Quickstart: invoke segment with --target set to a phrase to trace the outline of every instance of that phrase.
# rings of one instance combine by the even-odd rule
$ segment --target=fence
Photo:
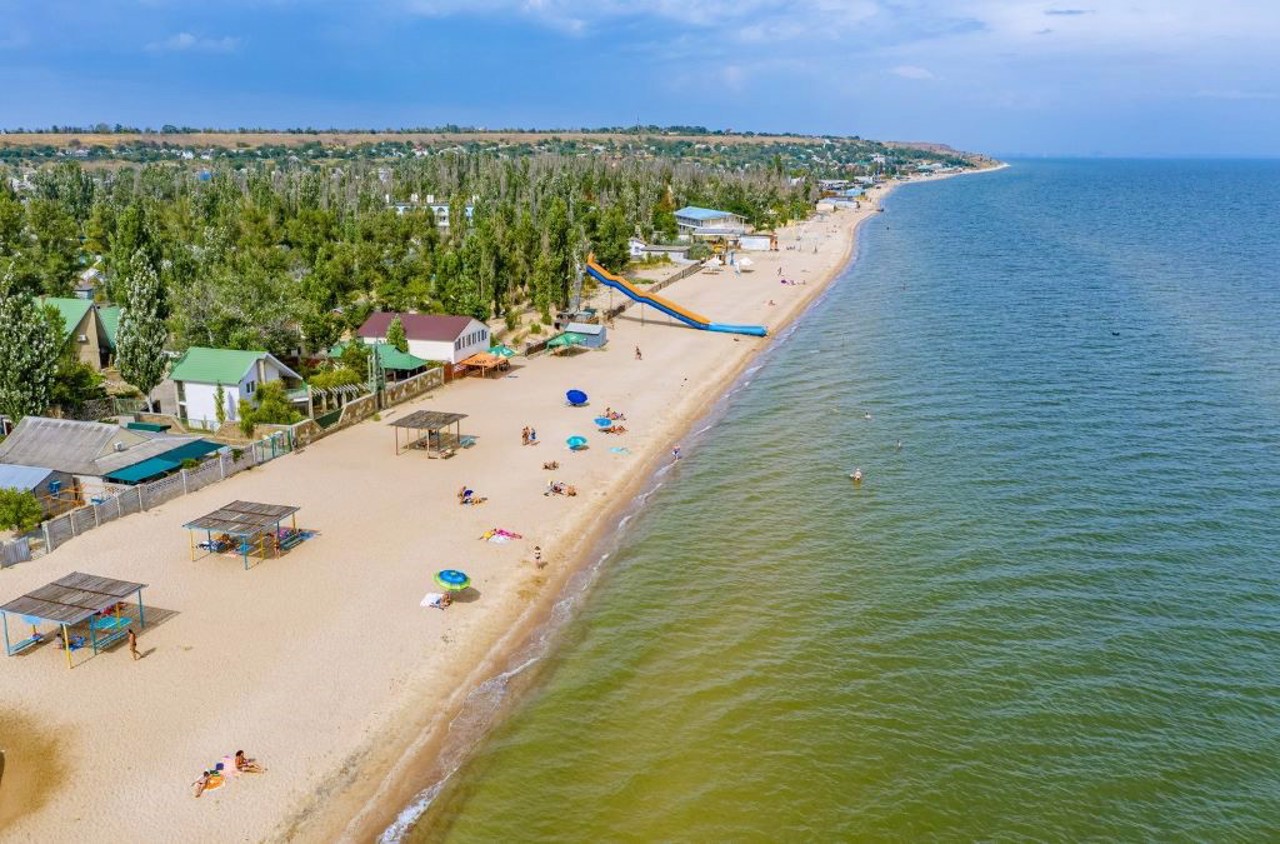
[[[96,498],[89,504],[44,522],[40,530],[44,553],[48,553],[76,536],[124,516],[150,509],[180,496],[191,493],[245,470],[269,461],[292,450],[292,440],[287,434],[278,432],[248,444],[243,449],[233,448],[219,452],[217,456],[192,469],[186,469],[155,481],[126,488],[112,495]]]
[[[29,537],[24,536],[10,541],[0,543],[0,568],[9,566],[32,559]]]
[[[444,384],[444,367],[434,367],[424,372],[402,381],[387,384],[384,391],[384,408],[403,402]]]

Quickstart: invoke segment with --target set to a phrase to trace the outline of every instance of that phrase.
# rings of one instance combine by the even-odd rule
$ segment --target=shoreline
[[[19,594],[75,569],[147,583],[148,624],[138,639],[146,657],[135,665],[117,650],[87,660],[68,672],[46,647],[6,660],[7,682],[0,686],[0,742],[7,762],[0,806],[5,832],[20,840],[57,840],[90,833],[108,822],[123,830],[167,829],[174,838],[201,838],[212,832],[244,840],[372,840],[421,792],[433,764],[465,761],[474,742],[463,742],[455,760],[447,739],[530,646],[560,629],[564,604],[589,594],[602,548],[654,481],[671,446],[723,402],[726,392],[842,274],[855,254],[857,229],[896,187],[944,177],[889,184],[863,212],[836,211],[779,231],[784,242],[815,249],[752,254],[755,268],[740,276],[699,272],[663,291],[680,304],[734,322],[768,322],[772,336],[761,340],[686,330],[632,308],[619,317],[603,352],[517,363],[509,380],[464,379],[262,467],[81,536],[44,559],[0,572],[5,593]],[[188,561],[187,538],[178,526],[233,499],[300,504],[299,525],[319,534],[289,554],[245,571],[220,559]],[[478,445],[451,461],[428,461],[418,452],[392,456],[388,422],[423,405],[464,412]],[[556,448],[557,438],[589,429],[582,410],[563,407],[563,389],[577,386],[627,413],[631,432],[616,439],[592,433],[593,449],[577,455]],[[238,747],[265,759],[272,773],[192,801],[185,785],[209,760]],[[473,575],[474,595],[442,613],[418,607],[434,569],[459,563]],[[528,453],[511,440],[523,417],[544,431],[544,447]],[[96,784],[94,789],[40,789],[38,802],[19,797],[53,776]],[[526,533],[508,546],[476,541],[479,533],[495,525]],[[493,499],[483,507],[458,508],[452,492],[462,483]],[[583,490],[576,499],[537,495],[553,476]],[[484,701],[498,718],[521,699],[518,693]],[[779,286],[772,270],[783,266],[801,285]],[[536,569],[528,552],[536,542],[543,547],[547,568]],[[61,706],[86,694],[94,695],[95,707]],[[540,469],[542,460],[564,461],[554,476]],[[631,344],[645,346],[644,362],[631,360]]]
[[[572,619],[572,615],[556,623],[551,616],[562,604],[580,605],[594,588],[601,568],[615,552],[630,517],[639,512],[645,499],[664,483],[661,470],[670,464],[663,448],[656,448],[637,477],[618,491],[624,499],[598,511],[592,533],[582,539],[571,555],[555,596],[521,627],[524,634],[505,652],[498,643],[491,654],[495,659],[467,679],[466,693],[445,719],[435,719],[398,757],[378,789],[350,821],[322,826],[324,839],[348,842],[399,841],[429,812],[430,807],[491,731],[521,703],[524,695],[542,679],[537,665],[554,652],[564,628]],[[870,211],[852,219],[839,235],[845,242],[840,256],[802,300],[797,300],[770,328],[768,339],[710,388],[718,395],[708,410],[680,420],[668,434],[666,446],[702,434],[693,428],[724,413],[744,374],[766,354],[773,350],[857,261],[860,227],[883,210],[882,203],[900,186],[970,174],[958,173],[891,184],[873,197]],[[486,718],[451,744],[449,734],[457,720],[467,717],[467,701],[488,683],[520,677],[521,687],[504,696]],[[1009,166],[1003,164],[973,173],[991,172]],[[534,644],[542,646],[536,655],[526,653]],[[574,581],[585,576],[585,581],[575,589]],[[393,778],[407,774],[405,779],[393,782]],[[802,230],[810,221],[798,224]]]

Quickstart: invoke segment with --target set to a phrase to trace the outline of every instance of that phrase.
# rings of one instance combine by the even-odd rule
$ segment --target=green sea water
[[[531,667],[532,687],[429,802],[406,841],[1280,841],[1280,162],[1022,162],[1005,172],[902,188],[864,231],[858,260],[716,410],[624,530],[557,647]]]

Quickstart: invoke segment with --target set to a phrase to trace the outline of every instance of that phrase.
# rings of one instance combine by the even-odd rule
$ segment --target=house
[[[778,240],[776,234],[767,232],[740,236],[737,246],[744,251],[778,251]]]
[[[0,488],[32,493],[40,502],[45,516],[61,511],[66,508],[57,506],[63,493],[72,493],[75,487],[74,477],[68,473],[44,467],[26,466],[14,464],[0,464]]]
[[[100,316],[93,302],[85,299],[48,297],[42,300],[42,304],[55,308],[61,316],[64,328],[64,340],[73,346],[79,360],[98,371],[109,362],[110,354],[110,345]]]
[[[371,315],[356,333],[365,344],[387,343],[386,332],[394,318],[399,317],[404,328],[410,354],[421,359],[455,364],[478,352],[487,351],[490,346],[490,332],[487,324],[468,316],[438,315],[380,312]]]
[[[0,446],[0,464],[37,468],[58,474],[53,480],[62,480],[61,493],[74,495],[86,486],[99,486],[110,483],[136,483],[177,470],[184,459],[200,457],[222,448],[220,444],[190,436],[171,436],[157,432],[134,430],[102,423],[28,416],[23,418]]]
[[[704,233],[704,230],[715,230],[721,232],[741,233],[746,230],[745,218],[732,212],[689,206],[676,210],[675,215],[679,234],[685,237]]]
[[[607,342],[607,331],[604,325],[590,323],[570,322],[565,327],[565,332],[579,334],[585,338],[582,344],[585,348],[597,349],[602,348]]]
[[[176,387],[178,416],[185,424],[212,429],[218,427],[218,391],[221,386],[225,421],[237,421],[240,400],[252,401],[260,385],[277,380],[285,381],[286,389],[292,390],[302,385],[302,377],[266,351],[248,351],[191,347],[173,365],[170,376]],[[291,396],[304,412],[309,409],[309,396],[295,391]]]
[[[420,202],[417,194],[412,194],[408,202],[399,201],[391,203],[388,196],[388,202],[395,210],[398,215],[403,215],[411,210],[430,209],[435,217],[438,228],[446,229],[450,227],[451,205],[446,202],[437,202],[435,195],[427,195],[425,203]],[[464,209],[465,217],[469,223],[473,218],[475,207],[474,202],[465,204]]]
[[[101,271],[94,266],[83,271],[78,276],[74,288],[75,298],[93,301],[97,287],[103,283],[105,278]]]

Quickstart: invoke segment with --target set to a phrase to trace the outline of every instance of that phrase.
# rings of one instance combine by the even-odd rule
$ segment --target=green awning
[[[169,430],[172,426],[167,424],[136,422],[130,422],[125,426],[131,430],[136,430],[159,433],[162,433]]]
[[[169,473],[181,468],[182,462],[187,459],[197,459],[222,448],[220,444],[205,440],[197,440],[174,449],[166,453],[123,468],[105,476],[106,480],[116,483],[135,484]]]

